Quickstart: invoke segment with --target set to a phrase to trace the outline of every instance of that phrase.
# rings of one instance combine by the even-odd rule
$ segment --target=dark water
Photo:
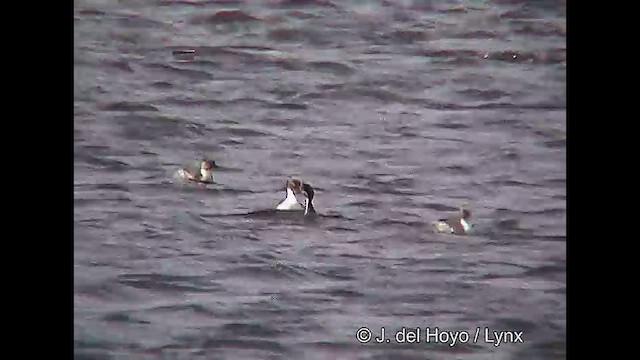
[[[566,357],[566,229],[566,74],[565,5],[563,1],[316,1],[75,0],[75,24],[75,151],[74,346],[77,359],[559,359]],[[315,208],[326,217],[311,221],[264,212],[283,199],[285,177],[294,174],[316,186]],[[464,237],[431,233],[427,223],[467,202],[475,214],[476,234]],[[223,167],[215,174],[219,185],[204,187],[179,184],[172,176],[181,165],[207,155]],[[358,327],[370,327],[376,336],[383,325],[390,339],[403,326],[423,329],[420,344],[361,344],[355,339]],[[522,333],[522,343],[496,344],[473,338],[476,328]],[[425,343],[425,328],[469,332],[467,343]]]

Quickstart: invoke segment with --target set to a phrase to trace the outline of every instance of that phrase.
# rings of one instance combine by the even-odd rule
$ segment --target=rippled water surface
[[[74,17],[74,208],[74,351],[77,359],[562,359],[566,357],[566,229],[566,75],[565,5],[563,1],[496,1],[169,0],[75,1]],[[315,207],[322,216],[312,220],[270,212],[284,197],[285,179],[294,174],[316,187]],[[434,234],[427,224],[467,203],[472,210],[475,229],[470,236]],[[219,163],[215,185],[182,184],[174,178],[176,170],[205,156]],[[425,342],[425,328],[469,332],[469,341],[454,344]],[[483,329],[522,332],[523,343],[489,344]],[[385,326],[390,343],[358,343],[355,332],[361,327],[369,327],[376,337]],[[420,344],[398,344],[393,335],[403,327],[422,328]]]

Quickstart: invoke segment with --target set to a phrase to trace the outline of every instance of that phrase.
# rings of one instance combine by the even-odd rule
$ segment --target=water
[[[566,357],[566,108],[565,3],[558,1],[234,1],[78,1],[74,13],[74,197],[74,352],[77,359],[562,359]],[[315,207],[322,216],[314,221],[268,213],[284,196],[284,182],[292,174],[316,187]],[[433,234],[427,224],[466,203],[472,208],[475,232],[468,236]],[[177,168],[203,157],[213,158],[222,168],[215,173],[218,185],[181,184],[173,178]],[[466,344],[425,342],[426,328],[469,333]],[[477,330],[522,332],[522,341],[496,345],[482,335],[473,341]],[[390,342],[361,344],[355,338],[359,327],[369,327],[376,337],[384,326]],[[398,344],[393,336],[403,327],[422,328],[420,344]]]

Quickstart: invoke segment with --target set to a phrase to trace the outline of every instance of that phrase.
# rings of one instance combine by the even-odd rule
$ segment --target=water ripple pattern
[[[75,0],[74,5],[74,351],[76,359],[564,359],[566,355],[566,85],[566,6],[564,1],[484,0],[429,1],[245,0]],[[315,208],[323,216],[311,222],[300,216],[279,216],[271,210],[284,198],[285,179],[293,174],[316,187]],[[450,345],[424,341],[426,327],[473,333],[477,328],[521,333],[523,342],[491,343],[483,340]],[[466,203],[473,211],[474,232],[467,236],[433,234],[428,224]],[[205,156],[217,160],[216,185],[199,186],[175,181],[175,170]],[[358,343],[355,332],[368,326],[376,337],[384,326],[391,343]],[[403,327],[422,328],[420,344],[399,344],[393,337]]]

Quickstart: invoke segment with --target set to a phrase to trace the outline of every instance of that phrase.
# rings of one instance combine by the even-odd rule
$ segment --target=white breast
[[[277,205],[276,209],[279,210],[302,210],[302,206],[299,203],[295,195],[291,189],[287,187],[287,196],[281,203]]]
[[[471,225],[463,218],[462,219],[461,217],[460,222],[465,232],[467,232],[471,229]]]
[[[201,178],[200,180],[204,182],[213,182],[214,180],[213,176],[213,172],[210,170],[201,169]]]

